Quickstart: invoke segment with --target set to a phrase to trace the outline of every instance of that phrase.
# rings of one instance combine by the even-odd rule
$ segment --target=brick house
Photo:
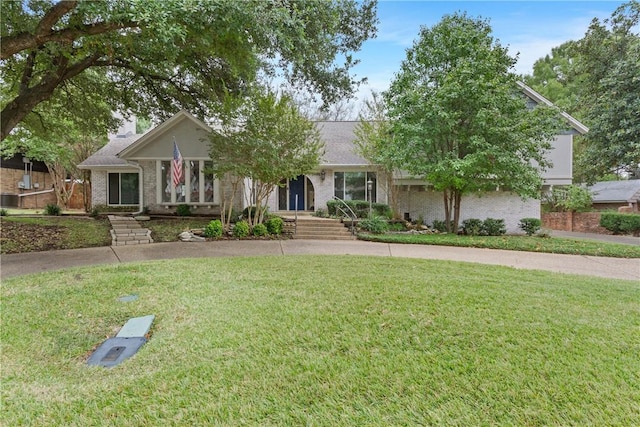
[[[188,204],[194,214],[215,215],[219,214],[222,185],[229,185],[205,174],[210,157],[206,136],[212,129],[186,111],[181,111],[143,135],[124,135],[111,139],[107,145],[80,164],[79,168],[92,170],[92,206],[129,208],[131,212],[140,212],[145,209],[152,213],[174,212],[177,205]],[[319,166],[309,174],[289,180],[275,190],[267,202],[270,212],[297,211],[314,211],[326,208],[326,203],[335,196],[347,200],[367,200],[388,204],[388,195],[383,184],[386,180],[372,164],[357,154],[354,143],[357,121],[327,121],[316,123],[325,147],[325,152]],[[524,217],[540,217],[540,201],[533,199],[524,201],[517,195],[498,189],[482,196],[466,196],[463,200],[461,218],[504,218],[508,232],[518,232],[518,221]],[[417,177],[393,176],[393,185],[399,186],[399,213],[415,219],[422,217],[427,224],[436,219],[444,219],[441,193],[433,191],[427,182]],[[586,127],[566,114],[568,129],[555,137],[548,155],[554,166],[543,174],[545,186],[572,184],[572,143],[574,134],[586,132]],[[183,178],[181,184],[175,187],[170,184],[174,139],[183,157]],[[245,185],[235,199],[238,211],[251,204],[248,196],[251,183],[245,180]],[[521,89],[533,105],[540,103],[551,103],[523,84]]]

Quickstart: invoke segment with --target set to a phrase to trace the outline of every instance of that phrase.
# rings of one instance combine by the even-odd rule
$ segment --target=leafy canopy
[[[540,170],[548,166],[545,153],[557,128],[556,110],[541,107],[528,109],[523,97],[519,95],[516,77],[511,71],[515,61],[491,34],[491,29],[487,21],[469,18],[466,14],[447,15],[433,28],[422,27],[418,39],[410,49],[388,91],[384,94],[393,123],[394,143],[402,154],[404,167],[411,173],[427,179],[438,190],[444,192],[446,222],[452,231],[457,231],[462,194],[486,191],[505,185],[523,197],[537,197],[541,184]]]
[[[303,0],[284,2],[273,0],[149,0],[65,1],[1,1],[0,46],[2,96],[1,139],[5,139],[18,124],[29,125],[25,120],[39,104],[48,102],[67,85],[75,85],[80,92],[97,94],[115,110],[129,111],[141,116],[164,119],[183,107],[201,118],[212,117],[226,93],[241,94],[259,74],[273,75],[279,73],[294,84],[309,85],[327,104],[352,94],[357,80],[349,73],[356,62],[353,55],[365,40],[375,35],[376,1],[335,0],[331,1]],[[91,69],[105,78],[94,86],[80,79],[81,75]],[[70,112],[77,112],[78,108],[72,104],[64,106]]]
[[[261,207],[276,186],[282,185],[283,180],[292,179],[309,172],[318,165],[322,154],[323,144],[315,124],[304,117],[298,110],[293,100],[287,95],[279,96],[261,87],[255,87],[247,98],[240,104],[230,104],[220,123],[210,136],[210,156],[213,161],[212,173],[220,178],[230,175],[234,177],[247,178],[252,180],[255,204],[254,217],[249,219],[252,225],[261,222],[263,211]]]

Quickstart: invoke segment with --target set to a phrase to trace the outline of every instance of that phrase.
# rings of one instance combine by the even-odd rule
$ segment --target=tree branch
[[[45,35],[51,31],[55,23],[59,21],[60,18],[76,7],[78,2],[74,0],[68,0],[64,1],[61,1],[50,8],[41,20],[36,29],[35,34],[35,38],[40,37]]]
[[[67,28],[57,31],[53,31],[49,28],[47,32],[40,34],[22,33],[15,35],[0,37],[0,59],[6,59],[19,52],[29,49],[40,47],[47,43],[54,42],[69,43],[83,36],[89,36],[107,33],[116,30],[126,28],[137,28],[140,24],[135,21],[128,21],[124,22],[101,22],[93,24],[88,24],[78,28]],[[41,31],[40,27],[42,20],[37,31]]]

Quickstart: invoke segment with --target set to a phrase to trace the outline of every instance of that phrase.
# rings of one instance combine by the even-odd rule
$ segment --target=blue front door
[[[305,191],[305,176],[301,175],[296,178],[289,181],[289,210],[305,210],[305,197],[304,199]]]

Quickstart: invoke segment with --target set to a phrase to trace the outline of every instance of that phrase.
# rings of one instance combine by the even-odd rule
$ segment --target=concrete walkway
[[[515,251],[438,246],[393,244],[358,241],[293,240],[264,240],[197,242],[179,242],[103,247],[3,255],[0,260],[0,275],[2,279],[25,274],[56,270],[79,266],[113,264],[162,259],[247,256],[289,256],[313,254],[320,255],[360,255],[460,261],[493,265],[501,265],[522,269],[543,270],[561,273],[640,281],[640,259],[628,259],[590,256],[550,254]]]

